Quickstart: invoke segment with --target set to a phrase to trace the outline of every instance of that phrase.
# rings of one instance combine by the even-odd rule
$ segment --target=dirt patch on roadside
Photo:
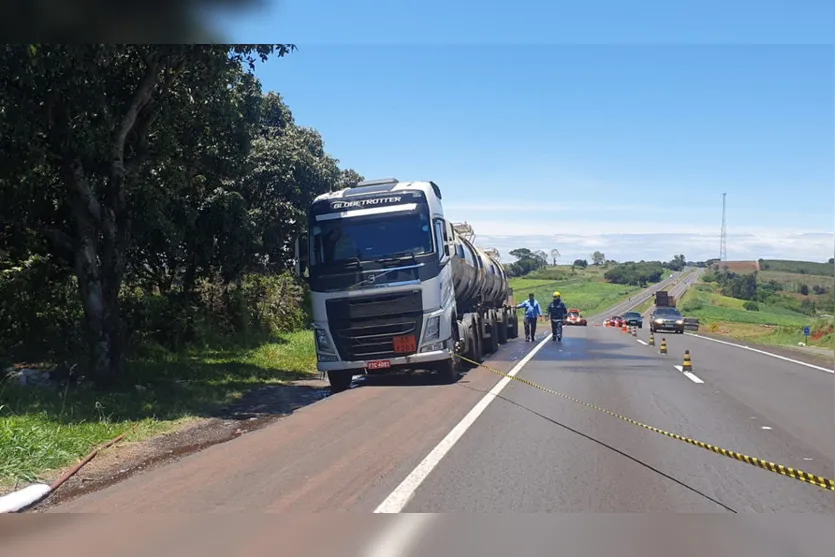
[[[135,475],[173,462],[181,458],[220,443],[230,441],[245,434],[272,424],[299,409],[327,397],[330,391],[326,381],[311,379],[284,385],[270,385],[252,391],[228,407],[221,410],[216,417],[198,418],[189,420],[173,431],[138,442],[122,442],[101,452],[89,463],[45,500],[28,510],[38,512],[75,499],[85,494],[105,488]],[[44,483],[52,483],[75,464],[53,472],[43,477]]]

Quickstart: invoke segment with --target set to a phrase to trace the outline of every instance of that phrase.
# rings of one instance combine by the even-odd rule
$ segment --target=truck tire
[[[509,321],[507,311],[502,309],[498,316],[497,328],[498,334],[498,340],[499,344],[505,344],[508,339],[509,326],[508,325]]]
[[[352,382],[354,371],[352,370],[335,370],[327,372],[328,378],[332,393],[338,393],[349,389]]]
[[[451,358],[439,364],[438,364],[436,369],[441,383],[446,384],[451,384],[456,382],[459,377],[459,370],[455,358]]]
[[[471,360],[480,364],[483,359],[483,338],[481,334],[481,328],[478,322],[478,317],[473,317],[472,326],[470,334],[472,335],[472,341]]]
[[[495,312],[491,311],[489,315],[490,333],[489,344],[488,349],[490,354],[494,354],[498,352],[499,346],[499,335],[498,331],[499,327],[497,316]]]
[[[519,323],[518,314],[515,309],[512,312],[510,322],[510,329],[509,338],[513,339],[518,338],[519,330]]]

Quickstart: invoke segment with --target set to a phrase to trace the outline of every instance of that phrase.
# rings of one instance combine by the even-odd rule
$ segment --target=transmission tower
[[[720,261],[726,261],[727,257],[727,249],[726,242],[727,238],[726,229],[726,193],[723,193],[722,210],[722,220],[720,238],[720,255],[719,257]]]

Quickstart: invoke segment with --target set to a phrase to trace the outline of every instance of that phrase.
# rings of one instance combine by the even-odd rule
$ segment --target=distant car
[[[622,327],[623,323],[623,319],[622,316],[613,316],[611,319],[611,324],[612,326],[617,328]]]
[[[676,309],[671,307],[658,307],[651,315],[650,331],[653,332],[664,330],[671,330],[678,334],[684,334],[684,318],[680,312]]]
[[[631,311],[624,314],[624,319],[627,326],[635,326],[642,329],[643,317],[639,312]]]
[[[587,326],[587,321],[581,314],[579,309],[570,308],[566,320],[566,325]]]

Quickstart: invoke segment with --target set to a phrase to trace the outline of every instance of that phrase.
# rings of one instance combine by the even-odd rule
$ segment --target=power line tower
[[[726,193],[723,193],[722,208],[722,220],[720,238],[720,255],[719,257],[720,261],[727,261],[727,249],[726,242],[727,238],[726,229]]]

